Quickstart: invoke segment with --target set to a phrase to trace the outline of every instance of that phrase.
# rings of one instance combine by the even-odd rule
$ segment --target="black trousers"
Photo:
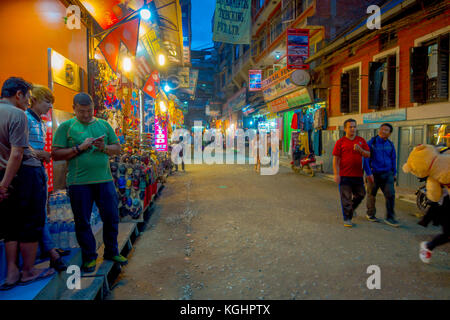
[[[450,207],[450,197],[446,195],[443,205],[439,206],[437,203],[433,203],[430,208],[430,210],[437,210],[436,214],[438,215],[438,221],[442,227],[443,233],[436,236],[427,244],[428,250],[432,250],[436,247],[444,244],[450,242],[450,213],[449,215]]]
[[[341,180],[339,185],[339,189],[341,200],[342,211],[344,220],[351,220],[353,217],[355,209],[357,208],[364,198],[366,193],[364,185],[363,177],[350,177],[340,176]]]

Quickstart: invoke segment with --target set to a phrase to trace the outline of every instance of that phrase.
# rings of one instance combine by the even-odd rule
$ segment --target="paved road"
[[[187,173],[177,173],[170,177],[155,207],[147,229],[138,240],[129,257],[130,261],[118,279],[108,299],[335,299],[450,299],[450,246],[436,248],[431,265],[424,265],[418,258],[418,242],[429,239],[440,231],[437,227],[424,228],[416,224],[416,210],[413,204],[397,201],[397,215],[403,227],[396,229],[382,223],[372,223],[365,220],[364,205],[357,210],[356,227],[350,229],[343,227],[337,188],[333,182],[294,174],[288,168],[282,167],[276,176],[261,176],[254,172],[251,165],[187,165]],[[369,265],[378,265],[381,271],[381,290],[369,290],[366,285]],[[383,202],[380,197],[377,203],[379,216],[384,216]]]

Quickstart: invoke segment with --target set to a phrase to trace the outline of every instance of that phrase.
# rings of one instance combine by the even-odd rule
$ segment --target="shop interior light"
[[[165,113],[167,110],[167,108],[165,103],[162,99],[159,104],[161,112]]]
[[[56,71],[61,70],[64,66],[64,59],[61,55],[54,51],[52,51],[51,60],[51,64],[52,68]]]
[[[253,121],[250,121],[250,125],[253,125]]]
[[[164,91],[166,92],[170,92],[171,90],[171,88],[167,83],[164,87]]]
[[[143,20],[147,20],[151,18],[151,14],[150,10],[146,9],[141,9],[140,11],[140,15]]]
[[[158,62],[160,66],[164,66],[166,62],[166,60],[165,55],[161,53],[161,54],[158,55]]]
[[[132,67],[132,63],[130,58],[129,57],[125,57],[123,61],[123,67],[124,71],[128,72],[130,71]]]

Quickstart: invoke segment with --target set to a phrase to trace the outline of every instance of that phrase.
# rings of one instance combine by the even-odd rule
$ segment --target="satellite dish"
[[[309,84],[311,78],[309,73],[305,70],[304,70],[298,69],[300,70],[295,70],[291,75],[291,82],[298,86],[305,86]]]

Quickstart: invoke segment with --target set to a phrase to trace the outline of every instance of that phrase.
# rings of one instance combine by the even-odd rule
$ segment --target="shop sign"
[[[256,110],[252,107],[248,107],[250,108],[243,109],[246,111],[243,111],[243,113],[246,117],[247,116],[255,111]]]
[[[53,82],[61,85],[78,92],[81,91],[80,68],[77,64],[71,61],[55,51],[49,48],[50,57],[51,61],[51,68],[52,80]]]
[[[189,6],[185,5],[182,8],[182,20],[183,40],[183,62],[188,64],[189,62],[190,64],[190,38],[189,33],[190,35],[189,24],[189,20],[190,16],[189,16],[187,11]]]
[[[251,14],[251,0],[216,0],[214,19],[213,36],[213,41],[236,44],[250,44]]]
[[[195,95],[199,71],[198,69],[190,69],[189,74],[189,88],[180,89],[182,90],[180,91],[191,95]]]
[[[166,152],[169,150],[168,149],[167,128],[163,128],[160,123],[158,117],[155,117],[155,150],[158,151]]]
[[[287,68],[283,68],[277,72],[267,79],[263,81],[262,88],[265,101],[270,101],[275,99],[298,88],[298,86],[293,83],[290,79],[290,75],[292,74],[293,70],[287,70]]]
[[[288,108],[288,103],[286,97],[282,97],[268,103],[269,110],[272,112],[278,112],[279,110],[283,110]]]
[[[287,29],[287,54],[286,52],[287,60],[287,69],[309,69],[309,65],[305,63],[309,56],[309,29]]]
[[[367,113],[363,114],[363,123],[375,123],[384,122],[403,121],[407,119],[406,114],[406,110],[407,109],[403,108],[402,109],[387,111],[379,112]]]
[[[154,103],[155,100],[150,97],[149,95],[145,94],[144,95],[144,100],[143,98],[144,106],[144,116],[143,129],[144,133],[154,133]]]
[[[249,91],[260,91],[261,89],[262,74],[262,70],[249,70]]]
[[[189,67],[180,67],[178,70],[178,77],[180,81],[179,86],[181,88],[189,88],[189,73],[190,75]]]
[[[313,102],[309,88],[303,88],[271,102],[268,104],[271,112],[275,113],[286,109],[295,107],[307,104]]]

